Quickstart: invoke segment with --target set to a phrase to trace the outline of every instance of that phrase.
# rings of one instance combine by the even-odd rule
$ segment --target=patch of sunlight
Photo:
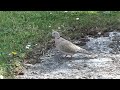
[[[98,11],[73,11],[73,12],[80,12],[80,13],[85,13],[85,14],[98,14]],[[71,11],[72,12],[72,11]]]

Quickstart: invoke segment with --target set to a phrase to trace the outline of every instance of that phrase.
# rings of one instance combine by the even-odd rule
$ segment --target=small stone
[[[58,27],[58,29],[61,29],[61,27]]]
[[[50,57],[50,55],[46,55],[46,57]]]
[[[79,20],[79,18],[76,18],[76,20]]]
[[[21,72],[17,75],[25,75],[23,74],[25,73]]]
[[[4,79],[5,78],[1,75],[0,74],[0,79]]]
[[[85,63],[83,67],[87,67],[87,63],[86,65]]]
[[[98,32],[98,35],[101,35],[101,32]]]
[[[40,60],[44,60],[44,58],[40,58]]]
[[[74,78],[78,79],[81,77],[77,76]]]
[[[71,67],[73,65],[69,64],[67,65]]]

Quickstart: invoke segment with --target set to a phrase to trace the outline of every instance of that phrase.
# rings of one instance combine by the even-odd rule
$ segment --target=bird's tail
[[[92,52],[82,49],[82,50],[77,51],[77,53],[89,54],[92,54]]]
[[[84,50],[82,51],[78,51],[78,53],[82,54],[86,56],[86,55],[92,57],[93,58],[97,58],[98,56],[98,55],[94,53],[89,51]]]

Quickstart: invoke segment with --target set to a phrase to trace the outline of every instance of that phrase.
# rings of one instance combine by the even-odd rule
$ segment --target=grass
[[[35,44],[39,44],[44,45],[51,39],[51,33],[53,29],[61,32],[63,36],[70,37],[71,39],[75,39],[75,37],[80,37],[91,33],[91,31],[95,31],[101,32],[113,30],[120,30],[120,26],[119,28],[120,22],[120,12],[111,11],[111,13],[107,14],[106,14],[102,11],[84,11],[72,12],[70,11],[66,12],[62,11],[1,11],[0,14],[0,22],[1,20],[0,27],[0,74],[7,76],[5,77],[12,75],[13,73],[12,71],[11,73],[9,72],[13,69],[10,62],[13,61],[18,60],[23,60],[24,58],[24,54],[32,50],[33,47],[35,47]],[[15,57],[11,56],[12,54],[12,52],[18,53],[15,55],[20,57]],[[25,47],[29,44],[31,45],[30,49],[26,49]],[[76,20],[76,18],[79,18],[79,20]],[[59,30],[58,28],[59,26]]]

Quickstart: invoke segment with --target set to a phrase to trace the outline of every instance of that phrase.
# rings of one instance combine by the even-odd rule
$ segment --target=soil
[[[19,79],[120,79],[120,44],[119,46],[120,39],[117,39],[118,36],[120,36],[120,33],[118,32],[108,32],[107,35],[95,38],[91,37],[88,37],[89,41],[88,39],[84,46],[83,44],[81,47],[93,53],[92,55],[88,55],[80,53],[78,53],[72,56],[72,58],[69,56],[65,57],[62,53],[59,52],[54,48],[50,50],[48,50],[46,54],[44,54],[41,58],[39,55],[38,59],[37,57],[38,63],[32,64],[25,64],[24,75],[17,75],[16,78]],[[79,40],[78,42],[80,42]]]

